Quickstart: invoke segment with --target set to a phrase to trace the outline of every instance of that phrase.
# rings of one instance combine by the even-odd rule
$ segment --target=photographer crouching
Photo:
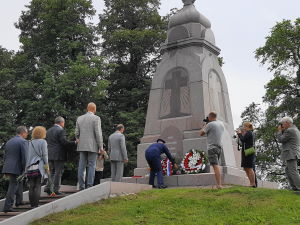
[[[246,173],[250,183],[250,186],[256,188],[257,186],[257,182],[255,172],[255,153],[254,144],[253,125],[249,122],[244,122],[242,128],[237,130],[236,132],[241,143],[242,148],[241,155],[241,167],[243,167]]]
[[[293,119],[289,117],[285,117],[280,120],[280,124],[278,128],[277,138],[280,143],[282,143],[282,147],[281,158],[283,162],[286,167],[285,170],[288,181],[292,189],[296,191],[300,191],[300,178],[299,173],[297,169],[297,165],[298,161],[300,158],[300,132],[297,127],[293,124]]]

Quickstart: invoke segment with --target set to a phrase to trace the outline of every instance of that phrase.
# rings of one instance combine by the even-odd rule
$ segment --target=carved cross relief
[[[190,97],[188,81],[188,76],[186,72],[181,68],[177,68],[169,73],[166,78],[163,91],[161,103],[160,118],[163,119],[168,118],[172,118],[186,116],[190,114]]]

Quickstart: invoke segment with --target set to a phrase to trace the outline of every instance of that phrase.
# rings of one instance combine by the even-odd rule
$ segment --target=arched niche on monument
[[[184,68],[178,67],[168,72],[164,79],[163,86],[161,101],[160,106],[160,113],[159,118],[162,119],[173,118],[187,116],[191,115],[190,96],[189,77],[187,72]]]
[[[218,113],[218,118],[223,121],[227,122],[228,121],[226,111],[225,97],[223,93],[223,88],[220,77],[219,76],[216,71],[211,71],[209,74],[208,79],[209,77],[209,89],[210,107],[210,111],[214,111]]]
[[[176,41],[185,39],[190,37],[189,31],[183,26],[178,26],[174,28],[169,32],[168,37],[168,42],[174,42]]]

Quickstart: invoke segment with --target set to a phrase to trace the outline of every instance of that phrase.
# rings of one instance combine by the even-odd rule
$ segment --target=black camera
[[[208,123],[210,122],[208,117],[207,116],[204,120],[203,118],[203,122]]]

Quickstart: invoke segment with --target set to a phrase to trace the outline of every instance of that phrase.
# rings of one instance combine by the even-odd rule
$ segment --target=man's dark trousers
[[[163,175],[162,170],[161,161],[160,157],[154,157],[150,155],[148,155],[147,154],[146,159],[149,165],[151,170],[150,173],[149,183],[150,185],[154,185],[155,175],[157,175],[157,180],[158,186],[162,186],[163,184]]]
[[[16,205],[18,205],[22,203],[23,199],[23,182],[18,182],[17,179],[17,175],[11,174],[9,176],[9,184],[8,191],[7,191],[5,204],[3,209],[4,211],[7,210],[11,209],[14,203],[14,198],[16,195]]]
[[[50,171],[53,184],[50,184],[50,182],[47,183],[46,191],[50,191],[52,190],[57,193],[57,191],[58,193],[60,188],[61,182],[61,178],[63,173],[64,167],[64,161],[62,160],[50,160],[49,163],[49,168],[52,170]],[[51,189],[50,185],[53,185],[53,189]]]

